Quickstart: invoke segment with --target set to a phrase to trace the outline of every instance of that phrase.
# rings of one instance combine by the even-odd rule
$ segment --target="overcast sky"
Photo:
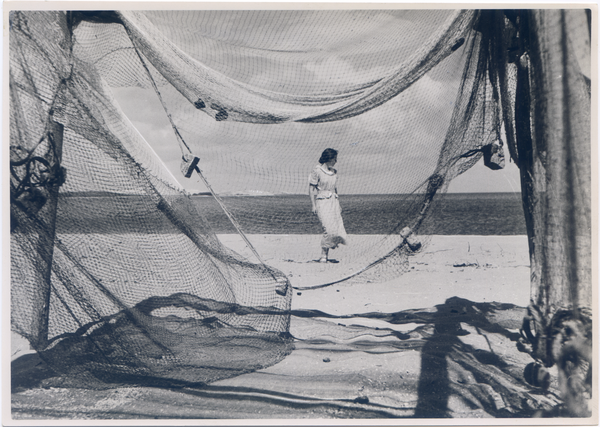
[[[180,118],[177,125],[187,142],[201,159],[201,167],[217,192],[306,193],[306,178],[324,148],[331,146],[339,150],[340,193],[378,193],[411,191],[432,172],[449,123],[462,68],[460,49],[410,88],[385,104],[355,118],[324,124],[291,123],[271,125],[217,122],[165,88],[163,94],[173,115]],[[396,66],[447,16],[448,12],[425,14],[417,12],[327,15],[316,13],[258,12],[250,13],[214,12],[179,16],[182,20],[174,27],[160,11],[153,16],[155,23],[190,54],[211,67],[235,79],[264,89],[275,90],[283,88],[290,93],[310,92],[365,83]],[[185,180],[179,172],[181,153],[166,115],[154,91],[137,88],[118,88],[114,93],[123,110],[179,182],[189,191],[207,191],[197,180]],[[520,192],[518,168],[507,160],[505,170],[491,171],[480,163],[451,183],[449,192]],[[345,42],[331,43],[333,32]]]

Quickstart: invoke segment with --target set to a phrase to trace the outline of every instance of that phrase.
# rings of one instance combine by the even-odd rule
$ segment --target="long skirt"
[[[341,210],[339,202],[336,197],[329,197],[331,198],[317,199],[316,202],[317,215],[324,229],[324,233],[321,242],[321,247],[325,249],[335,249],[340,244],[346,244],[347,236],[341,215]]]

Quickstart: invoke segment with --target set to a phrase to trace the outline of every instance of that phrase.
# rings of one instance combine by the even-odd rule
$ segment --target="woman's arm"
[[[316,195],[318,191],[316,185],[309,184],[309,195],[311,200],[312,206],[312,211],[315,215],[317,213],[316,206]]]

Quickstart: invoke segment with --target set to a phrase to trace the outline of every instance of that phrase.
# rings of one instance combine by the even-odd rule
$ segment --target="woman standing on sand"
[[[328,147],[323,152],[319,160],[319,164],[315,167],[309,177],[309,195],[311,199],[313,213],[317,215],[324,229],[324,233],[321,242],[322,253],[319,261],[325,263],[328,261],[328,250],[337,248],[339,244],[346,244],[347,236],[341,215],[341,208],[338,199],[337,188],[336,184],[337,180],[337,171],[333,167],[337,161],[337,151]]]

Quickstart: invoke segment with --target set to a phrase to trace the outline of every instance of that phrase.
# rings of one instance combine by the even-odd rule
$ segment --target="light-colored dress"
[[[317,187],[316,204],[316,209],[318,217],[323,227],[324,233],[321,242],[321,248],[334,249],[340,244],[346,244],[347,236],[341,215],[341,210],[336,189],[337,174],[335,170],[329,171],[326,166],[319,164],[314,168],[309,177],[309,184]]]

